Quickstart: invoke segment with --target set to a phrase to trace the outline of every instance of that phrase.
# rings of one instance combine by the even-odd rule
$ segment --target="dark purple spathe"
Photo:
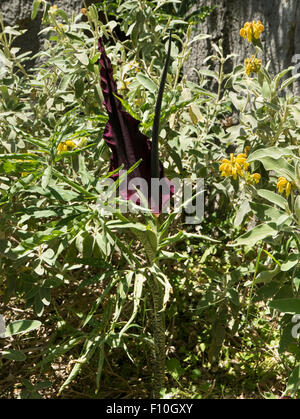
[[[99,60],[100,66],[100,70],[101,86],[104,98],[104,105],[108,113],[109,119],[105,127],[103,137],[106,142],[112,151],[110,167],[110,171],[114,171],[123,165],[123,170],[129,170],[137,161],[142,160],[138,167],[128,175],[128,182],[134,178],[143,178],[147,182],[149,191],[150,192],[151,178],[151,142],[145,135],[140,132],[138,127],[140,122],[131,116],[129,113],[122,109],[122,105],[119,99],[115,95],[122,97],[117,91],[116,83],[113,77],[113,72],[110,59],[106,55],[102,39],[100,38],[98,44],[101,55]],[[136,198],[136,191],[127,189],[126,191],[121,189],[122,197],[126,199]],[[161,209],[161,205],[151,203],[152,212],[159,212],[158,207]],[[168,200],[170,194],[162,196],[162,204]],[[164,178],[162,165],[160,162],[160,178]],[[117,173],[112,177],[116,180],[120,174]],[[168,178],[164,180],[169,184]],[[150,193],[147,199],[150,201]]]

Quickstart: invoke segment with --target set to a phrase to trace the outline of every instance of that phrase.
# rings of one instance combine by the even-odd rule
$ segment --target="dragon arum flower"
[[[236,180],[238,175],[242,177],[244,177],[244,171],[248,171],[249,163],[246,162],[247,156],[245,153],[241,153],[235,157],[234,156],[232,152],[230,155],[230,160],[226,159],[223,159],[219,168],[221,172],[221,176],[229,177],[232,176]]]
[[[123,109],[119,96],[122,100],[122,96],[118,93],[116,83],[113,77],[113,71],[110,59],[106,54],[103,42],[99,37],[98,44],[100,55],[99,63],[100,65],[100,71],[101,87],[104,99],[103,104],[105,107],[109,118],[104,130],[103,137],[112,152],[109,171],[114,172],[111,177],[115,182],[119,177],[119,173],[117,169],[123,166],[123,170],[128,170],[134,166],[137,162],[142,161],[132,172],[128,173],[128,186],[125,191],[120,185],[120,194],[123,199],[130,200],[136,203],[140,203],[140,197],[136,190],[130,188],[130,180],[143,179],[146,183],[148,187],[148,200],[149,206],[154,214],[160,214],[165,203],[169,201],[170,197],[174,192],[174,186],[164,175],[163,165],[158,159],[158,138],[153,133],[152,143],[138,128],[140,122]],[[164,186],[163,191],[159,198],[159,202],[156,201],[151,190],[151,179],[156,179],[161,180]],[[163,75],[166,74],[170,53],[171,43],[169,40],[169,47],[167,58]],[[163,81],[160,95],[157,102],[160,106],[164,83]],[[157,104],[155,116],[160,114],[160,110],[157,114]],[[153,132],[155,131],[155,123],[153,126]]]
[[[290,182],[284,177],[279,177],[277,183],[277,188],[279,193],[283,193],[285,191],[287,197],[290,195],[292,188],[294,184],[294,182]]]
[[[264,27],[261,21],[259,19],[256,23],[255,21],[245,23],[243,28],[240,30],[240,34],[243,38],[247,38],[248,42],[251,42],[259,40],[260,34],[264,31]]]
[[[257,59],[253,54],[250,58],[245,59],[244,63],[245,65],[245,71],[248,76],[251,74],[249,73],[258,73],[261,67],[262,61],[261,59]]]

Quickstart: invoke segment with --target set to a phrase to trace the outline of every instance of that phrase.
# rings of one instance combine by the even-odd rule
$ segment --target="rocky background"
[[[243,63],[244,59],[252,55],[254,51],[254,47],[238,34],[246,21],[261,20],[265,28],[261,36],[262,43],[264,48],[263,62],[264,66],[270,59],[270,64],[269,71],[274,75],[291,65],[299,64],[299,68],[295,70],[300,72],[300,0],[206,0],[205,4],[210,7],[217,5],[214,11],[203,23],[199,23],[196,28],[194,34],[203,33],[211,34],[212,38],[206,41],[194,42],[189,61],[185,66],[185,72],[190,80],[197,81],[197,76],[192,67],[199,68],[203,67],[203,61],[207,56],[215,53],[210,42],[218,43],[220,39],[223,39],[223,45],[225,56],[231,53],[235,53],[239,55],[233,60],[233,64]],[[295,93],[300,94],[300,82],[296,82],[294,86]],[[195,4],[194,8],[204,3],[200,0],[195,0]]]
[[[21,48],[22,52],[28,51],[32,51],[33,55],[39,51],[42,48],[43,38],[38,36],[39,31],[42,29],[41,17],[43,13],[39,13],[37,17],[33,20],[31,18],[32,7],[35,0],[0,0],[0,10],[4,23],[11,26],[15,25],[19,25],[21,29],[27,29],[26,33],[17,39],[16,46]],[[63,9],[70,15],[73,13],[78,14],[83,6],[82,0],[56,0],[50,3],[52,3]],[[87,0],[85,4],[89,5],[94,2],[91,0]],[[30,62],[29,65],[34,65],[34,62]]]

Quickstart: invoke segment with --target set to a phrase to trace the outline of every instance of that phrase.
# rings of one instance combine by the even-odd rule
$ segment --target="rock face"
[[[33,20],[31,20],[31,13],[34,0],[0,0],[0,12],[2,15],[4,23],[11,26],[18,24],[21,29],[27,29],[26,33],[17,39],[15,45],[21,48],[22,52],[28,51],[32,51],[33,55],[41,49],[42,38],[37,35],[42,28],[41,19],[41,13]],[[50,3],[56,5],[64,10],[70,15],[73,13],[78,14],[83,6],[82,0],[57,0]],[[86,1],[87,5],[89,5],[94,1]],[[33,65],[32,61],[29,65]]]
[[[270,65],[269,69],[272,75],[274,75],[291,65],[299,65],[296,71],[300,72],[300,0],[274,0],[270,1],[260,0],[220,0],[217,2],[214,0],[208,0],[204,3],[210,7],[217,4],[217,6],[211,15],[202,23],[198,24],[194,35],[201,33],[206,33],[212,35],[212,38],[205,41],[194,42],[189,60],[183,69],[189,80],[197,81],[197,75],[191,68],[199,68],[203,67],[202,61],[208,56],[215,53],[211,46],[211,41],[218,43],[219,39],[223,39],[223,46],[225,54],[235,53],[239,55],[233,61],[234,64],[243,63],[245,58],[251,56],[254,50],[253,46],[240,36],[239,32],[246,21],[261,20],[265,28],[261,36],[261,40],[264,48],[264,53],[262,57],[264,65],[270,60]],[[294,83],[295,93],[300,94],[300,82]],[[203,1],[197,0],[199,7]]]

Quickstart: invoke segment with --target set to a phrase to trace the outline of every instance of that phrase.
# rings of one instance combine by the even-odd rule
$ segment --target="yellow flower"
[[[140,106],[144,103],[144,99],[142,98],[138,98],[134,100],[134,102],[136,106]]]
[[[71,140],[67,140],[65,143],[67,147],[70,147],[72,149],[76,147],[76,144]]]
[[[243,38],[247,38],[248,42],[252,42],[253,39],[258,40],[262,31],[264,30],[264,27],[261,21],[258,20],[257,22],[254,21],[245,23],[243,28],[240,30],[240,34]]]
[[[294,183],[295,182],[290,182],[284,177],[279,177],[278,181],[277,182],[277,186],[276,184],[279,193],[283,193],[285,190],[287,198],[290,195],[292,187],[293,187]]]
[[[236,157],[235,158],[232,152],[230,155],[230,160],[226,159],[223,159],[219,168],[221,172],[221,176],[223,176],[227,177],[232,176],[236,180],[238,175],[242,177],[244,176],[244,174],[243,170],[246,172],[250,164],[246,162],[246,158],[247,158],[246,154],[240,154]]]
[[[59,31],[60,28],[63,32],[64,30],[64,25],[60,23],[56,26],[51,28],[53,28],[54,29],[52,30]]]
[[[51,12],[51,14],[56,12],[57,8],[57,5],[54,5],[50,7],[49,12],[50,14]]]
[[[247,156],[249,154],[251,146],[250,148],[250,146],[246,146],[244,149],[244,152]]]
[[[68,151],[68,149],[73,149],[77,146],[76,145],[72,140],[67,140],[67,141],[59,143],[57,148],[57,152],[60,153],[64,151]]]
[[[85,15],[87,14],[87,12],[86,8],[82,8],[81,11],[82,14]]]
[[[250,179],[254,181],[255,183],[259,183],[260,179],[261,179],[261,175],[258,173],[254,173],[250,175]]]
[[[249,163],[246,162],[247,156],[245,153],[241,153],[243,154],[239,154],[236,158],[236,163],[242,166],[243,166],[243,167],[246,172],[249,166]]]
[[[256,73],[260,70],[262,62],[262,60],[260,59],[255,58],[255,57],[253,54],[249,60],[249,58],[245,59],[244,63],[245,67],[245,71],[248,76],[251,74],[249,73]]]
[[[221,175],[222,176],[228,177],[231,176],[232,170],[230,162],[226,159],[223,159],[219,169],[222,172]]]
[[[123,90],[127,89],[127,85],[128,87],[130,83],[128,80],[124,82],[123,80],[121,88]]]
[[[57,149],[58,153],[63,152],[61,151],[66,151],[64,149],[65,147],[64,143],[59,143]]]

